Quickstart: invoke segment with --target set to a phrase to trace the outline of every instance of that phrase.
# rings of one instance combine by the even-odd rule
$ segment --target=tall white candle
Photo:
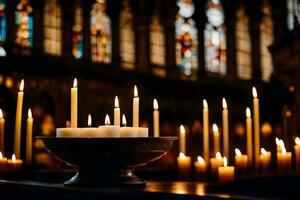
[[[16,156],[17,159],[21,158],[20,157],[21,149],[20,151],[21,145],[21,128],[22,114],[23,98],[24,92],[23,94],[24,86],[24,80],[22,79],[21,83],[20,83],[18,95],[17,100],[16,116],[15,125],[15,130],[14,147],[14,152]]]
[[[179,152],[185,154],[186,154],[186,134],[185,129],[183,125],[180,125],[180,129],[179,142]]]
[[[156,99],[154,99],[153,104],[153,129],[154,137],[159,137],[160,133],[159,132],[159,110],[158,103]]]
[[[213,124],[213,146],[214,154],[217,154],[215,153],[220,152],[220,134],[218,130],[218,126],[215,124]]]
[[[227,103],[225,98],[223,98],[222,101],[222,105],[223,109],[222,113],[223,129],[223,153],[225,157],[229,158],[229,127],[228,112]]]
[[[248,164],[250,167],[253,166],[253,150],[252,127],[252,123],[251,112],[249,107],[247,107],[246,110],[246,127],[247,143],[247,150],[248,160]]]
[[[259,100],[257,97],[257,92],[255,87],[252,88],[253,100],[254,124],[254,155],[255,167],[258,168],[259,168],[259,164],[260,148],[260,123],[259,106]]]
[[[207,102],[204,98],[203,103],[203,155],[206,162],[207,164],[209,161],[209,111]]]
[[[117,96],[115,97],[114,108],[115,106],[114,111],[114,125],[118,127],[120,127],[120,114],[119,101]]]
[[[133,106],[133,127],[139,127],[139,102],[138,91],[136,85],[134,87],[134,91]]]
[[[298,137],[295,138],[295,143],[294,148],[295,154],[294,158],[295,156],[295,166],[296,166],[295,168],[298,173],[300,170],[300,138]]]
[[[75,78],[73,83],[73,87],[71,89],[71,126],[72,128],[76,128],[77,126],[77,117],[78,101],[78,92],[77,83],[77,79]]]
[[[31,165],[32,163],[32,136],[33,122],[32,113],[30,108],[29,107],[28,112],[27,124],[26,139],[26,163],[27,165]]]
[[[2,110],[0,108],[0,150],[4,155],[4,144],[5,138],[4,133],[5,135],[5,120],[3,116]]]

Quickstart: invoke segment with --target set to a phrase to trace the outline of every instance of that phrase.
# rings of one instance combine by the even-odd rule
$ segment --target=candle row
[[[11,170],[9,171],[17,171],[22,169],[22,165],[23,161],[20,159],[16,159],[16,158],[15,154],[13,154],[11,159],[7,159],[5,156],[4,158],[1,151],[0,153],[0,169],[1,173],[3,171]]]

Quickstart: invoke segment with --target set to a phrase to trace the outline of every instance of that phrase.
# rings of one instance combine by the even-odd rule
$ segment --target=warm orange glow
[[[261,148],[261,153],[262,155],[266,155],[267,153],[267,151],[263,148]]]
[[[296,145],[300,145],[300,138],[298,137],[295,138],[295,143]]]
[[[136,84],[134,87],[134,97],[138,97],[138,92]]]
[[[252,90],[252,94],[254,98],[257,98],[257,91],[255,87],[253,87]]]
[[[235,152],[236,156],[241,156],[242,155],[240,150],[237,148],[235,148]]]
[[[180,152],[179,154],[179,158],[184,159],[186,158],[184,157],[186,157],[184,153]]]
[[[73,82],[73,88],[77,88],[78,83],[77,85],[77,79],[75,78]]]
[[[0,111],[0,118],[3,118],[3,113],[1,108]]]
[[[222,102],[223,109],[227,109],[227,103],[225,97],[224,99],[223,97]]]
[[[286,149],[284,145],[280,147],[282,148],[282,154],[284,154],[285,156],[286,152]]]
[[[227,164],[227,159],[228,158],[224,157],[223,162],[224,167],[227,167],[228,163]]]
[[[115,96],[115,100],[114,105],[115,108],[119,108],[119,101],[117,96]]]
[[[12,162],[16,163],[14,162],[16,162],[16,158],[15,154],[12,154]]]
[[[246,117],[249,118],[251,117],[251,112],[249,107],[247,107],[246,110]]]
[[[24,79],[22,79],[19,87],[19,91],[22,92],[24,89]]]
[[[218,126],[215,124],[213,124],[213,132],[216,133],[218,132]]]
[[[205,163],[204,159],[200,156],[198,156],[197,159],[198,162],[203,164],[204,163]]]
[[[153,102],[153,106],[154,110],[158,110],[159,106],[158,108],[158,103],[156,99],[154,99]]]
[[[185,134],[185,129],[183,125],[180,125],[180,134]]]
[[[127,124],[126,117],[124,113],[122,116],[122,122],[123,126],[126,126]]]
[[[208,108],[208,104],[205,98],[203,101],[203,106],[204,108]]]
[[[28,118],[32,119],[30,118],[32,118],[32,113],[30,107],[28,110]]]
[[[221,153],[219,152],[216,153],[216,158],[218,159],[222,159]]]
[[[105,119],[105,125],[110,125],[110,118],[108,114],[106,114]]]
[[[92,124],[92,118],[90,114],[88,116],[88,126],[90,127]]]

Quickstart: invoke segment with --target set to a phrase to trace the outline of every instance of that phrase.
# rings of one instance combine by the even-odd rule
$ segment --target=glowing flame
[[[122,116],[122,122],[123,126],[126,126],[127,124],[126,117],[124,113]]]
[[[252,94],[254,98],[257,98],[257,91],[255,87],[252,87]]]
[[[28,118],[32,118],[32,113],[30,107],[28,110]]]
[[[285,146],[282,146],[282,154],[286,154],[286,150]]]
[[[300,145],[300,138],[298,137],[295,138],[295,143],[296,145]]]
[[[92,124],[92,118],[90,114],[88,116],[88,126],[91,126]]]
[[[0,160],[4,158],[3,157],[1,150],[0,153]]]
[[[22,92],[24,89],[24,79],[22,79],[19,87],[19,91]]]
[[[213,124],[213,132],[216,133],[218,132],[218,126],[215,124]]]
[[[276,137],[275,140],[276,145],[280,145],[280,141],[279,138]]]
[[[73,88],[77,88],[78,83],[77,85],[77,79],[75,78],[73,82]]]
[[[208,104],[205,98],[203,101],[203,106],[204,108],[208,108]]]
[[[180,152],[179,155],[179,157],[184,159],[186,157],[184,153]]]
[[[247,107],[246,110],[246,117],[249,118],[251,117],[251,112],[249,107]]]
[[[222,159],[221,153],[219,152],[216,153],[216,158],[218,159]]]
[[[227,159],[228,158],[224,157],[223,162],[224,167],[227,167],[228,163],[227,164]]]
[[[227,103],[225,97],[224,99],[223,97],[222,102],[223,109],[227,109]]]
[[[201,163],[205,163],[204,159],[200,156],[198,156],[197,159],[198,162]]]
[[[180,125],[180,132],[181,134],[185,134],[185,129],[183,125]]]
[[[153,102],[153,106],[154,110],[158,110],[159,106],[158,108],[158,103],[156,99],[154,99]]]
[[[106,114],[105,119],[105,125],[110,125],[110,118],[108,114]]]
[[[236,156],[241,156],[242,155],[240,150],[237,148],[235,148],[235,152]]]
[[[15,154],[12,154],[12,162],[16,162],[16,158]]]
[[[138,92],[136,84],[134,87],[134,97],[138,97]]]
[[[115,100],[114,105],[115,108],[119,108],[119,101],[117,96],[115,96]]]
[[[261,148],[261,153],[262,155],[266,155],[267,153],[267,151],[263,148]]]
[[[0,111],[0,118],[3,118],[3,113],[1,108]]]

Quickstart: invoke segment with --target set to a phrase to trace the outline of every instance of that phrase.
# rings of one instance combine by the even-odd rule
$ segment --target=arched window
[[[110,19],[105,12],[106,7],[106,3],[105,0],[97,0],[95,4],[93,4],[91,12],[90,27],[91,50],[92,60],[94,62],[111,63],[111,55],[112,51],[111,42],[111,23]]]
[[[268,47],[272,44],[273,40],[273,23],[271,10],[271,6],[266,2],[265,1],[262,5],[262,19],[260,25],[260,44],[261,64],[261,71],[262,77],[261,77],[263,81],[269,81],[273,71],[273,66],[271,53],[269,52]]]
[[[6,52],[4,48],[3,47],[4,44],[6,40],[6,4],[1,0],[0,1],[0,57],[6,56]]]
[[[226,34],[225,36],[226,28],[224,22],[225,18],[220,0],[208,0],[206,10],[207,22],[205,26],[204,34],[205,52],[205,65],[206,71],[222,75],[225,75],[227,71],[226,60]]]
[[[165,35],[164,28],[160,21],[159,17],[157,14],[153,16],[152,19],[150,26],[150,60],[151,64],[159,66],[165,66],[165,50],[166,52],[165,45]]]
[[[176,61],[177,67],[180,72],[186,76],[189,76],[198,69],[198,43],[197,30],[196,25],[194,21],[191,17],[194,13],[195,8],[192,0],[178,0],[177,3],[179,10],[175,23],[176,45]]]
[[[135,37],[133,21],[133,16],[128,0],[124,0],[126,1],[123,1],[123,7],[120,14],[120,45],[121,65],[122,67],[128,69],[132,69],[134,68],[135,58]]]
[[[235,23],[236,28],[236,56],[237,70],[237,74],[238,78],[246,80],[248,80],[252,78],[251,57],[251,42],[249,30],[249,18],[245,12],[245,11],[244,7],[242,7],[236,11],[236,25]]]
[[[293,30],[294,28],[294,18],[295,16],[299,23],[300,21],[300,4],[299,0],[286,0],[287,6],[287,27],[289,30]]]
[[[58,56],[62,55],[62,12],[61,7],[57,2],[57,0],[45,0],[44,13],[44,49],[45,53],[52,55]]]
[[[33,18],[32,13],[33,11],[27,0],[21,0],[19,4],[18,3],[17,8],[15,12],[15,17],[16,33],[16,37],[15,42],[19,47],[24,48],[29,48],[33,46]]]
[[[73,43],[72,50],[72,55],[77,59],[78,59],[82,58],[83,54],[83,11],[80,5],[76,5],[74,15],[74,24],[72,28],[73,33],[72,38],[72,45]]]

